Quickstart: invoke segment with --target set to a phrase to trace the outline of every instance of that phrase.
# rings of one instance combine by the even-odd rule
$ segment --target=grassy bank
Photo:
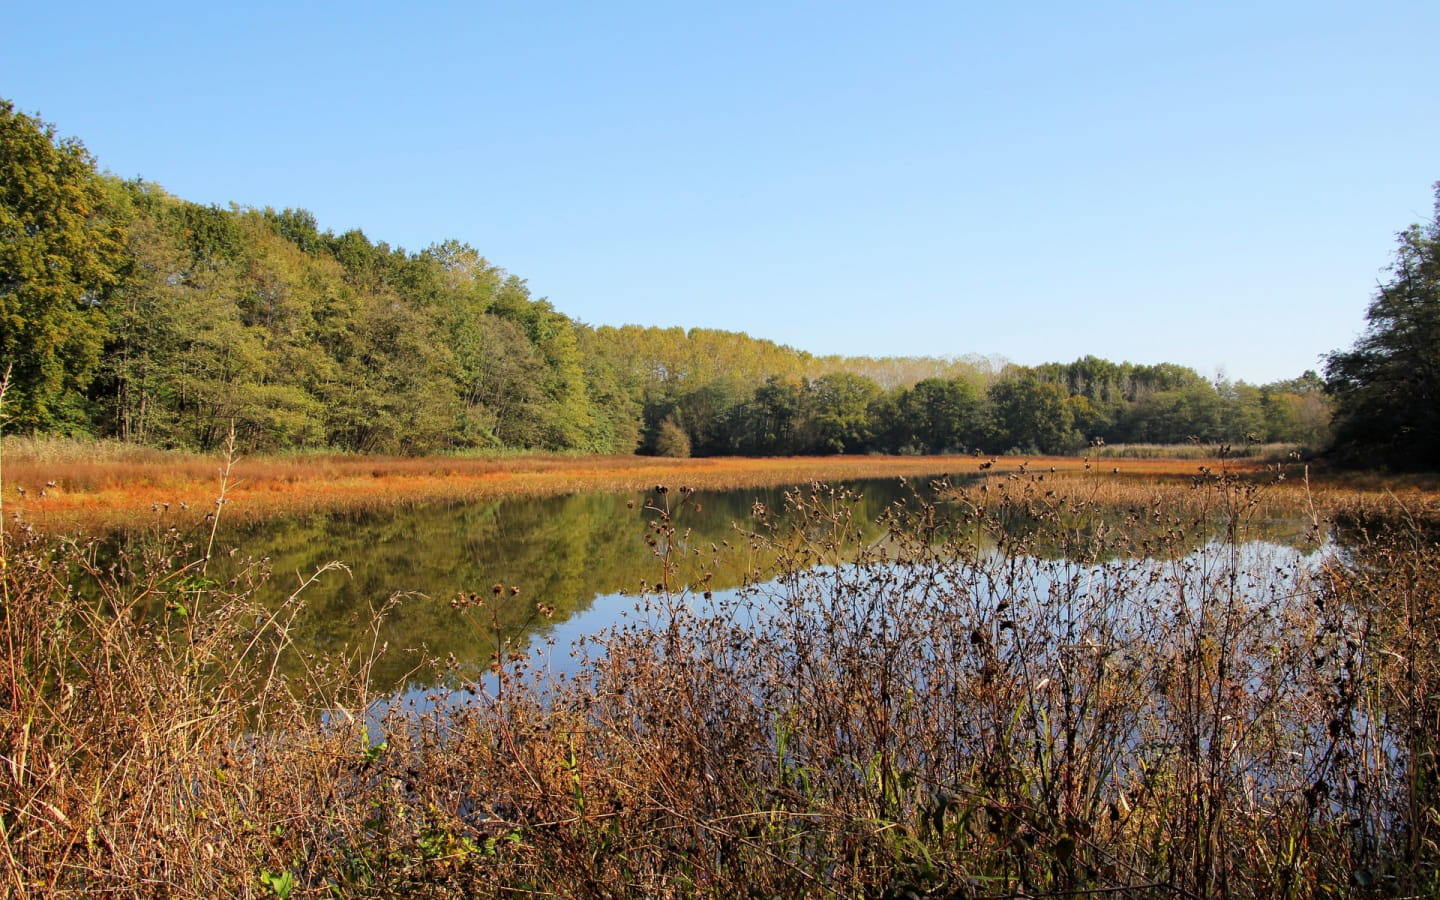
[[[1081,476],[1111,492],[1143,493],[1160,478],[1180,484],[1205,471],[1239,473],[1272,485],[1269,495],[1297,507],[1315,498],[1326,504],[1383,500],[1398,483],[1352,475],[1304,477],[1306,467],[1294,461],[1267,461],[1263,457],[1219,458],[1212,446],[1209,457],[1187,447],[1185,456],[1014,458],[856,456],[680,459],[628,456],[391,457],[316,455],[240,458],[233,467],[226,514],[233,519],[291,514],[323,509],[599,491],[642,491],[659,483],[684,484],[700,489],[730,489],[877,478],[923,478],[952,475],[953,480],[978,479],[992,484],[1057,476]],[[115,443],[13,438],[3,439],[4,513],[50,529],[96,529],[153,522],[156,512],[211,509],[223,458],[154,450]],[[1434,496],[1437,484],[1420,478],[1398,488],[1411,499]]]
[[[234,463],[227,516],[270,516],[326,508],[523,496],[541,496],[590,491],[643,491],[659,483],[692,485],[698,489],[740,488],[801,483],[814,479],[833,481],[875,477],[912,477],[975,469],[978,462],[969,457],[861,457],[676,459],[630,456],[375,457],[371,456],[309,455],[239,459]],[[144,522],[158,506],[210,508],[223,458],[131,448],[124,445],[6,439],[4,449],[5,508],[36,522],[90,525]]]
[[[849,497],[822,487],[790,495],[798,518],[750,538],[768,549],[750,591],[714,598],[664,588],[684,544],[683,490],[658,493],[647,533],[657,549],[654,590],[630,622],[587,643],[578,673],[560,683],[514,659],[496,660],[497,681],[434,659],[429,665],[464,701],[376,707],[365,680],[375,646],[355,645],[336,657],[291,659],[286,627],[305,598],[303,587],[277,608],[253,602],[263,562],[217,584],[200,548],[173,539],[102,567],[91,547],[20,529],[5,547],[0,654],[0,882],[8,896],[261,897],[515,896],[1276,897],[1432,895],[1440,889],[1436,761],[1440,553],[1410,507],[1355,512],[1354,557],[1307,568],[1241,550],[1269,489],[1217,473],[1200,473],[1116,526],[1097,514],[1113,480],[1046,469],[941,489],[945,500],[887,513],[884,541],[859,541]],[[1186,531],[1217,515],[1231,521],[1230,540],[1196,551]],[[454,599],[484,629],[484,591]],[[1146,544],[1148,557],[1115,551]]]

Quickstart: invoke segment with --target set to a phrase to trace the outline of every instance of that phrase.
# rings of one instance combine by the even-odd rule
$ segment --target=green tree
[[[1058,384],[1043,382],[1031,375],[995,383],[988,391],[994,432],[990,442],[996,450],[1057,454],[1071,452],[1083,444],[1084,439],[1074,428],[1074,408],[1064,387]]]
[[[589,395],[576,324],[543,299],[532,300],[524,280],[510,274],[497,286],[492,311],[498,316],[521,326],[545,362],[545,375],[541,382],[541,388],[546,398],[546,424],[541,448],[553,450],[608,451],[612,445],[613,435],[608,431],[606,419],[598,413]]]
[[[735,452],[737,437],[733,432],[737,409],[742,408],[751,395],[751,389],[737,377],[720,376],[697,385],[678,396],[673,404],[690,439],[690,445],[695,455],[704,456],[727,455]]]
[[[127,263],[119,283],[107,296],[109,338],[93,393],[102,411],[98,421],[106,432],[127,441],[198,448],[209,447],[226,432],[233,417],[246,441],[267,442],[260,425],[244,416],[245,400],[270,373],[259,370],[266,346],[261,330],[243,321],[239,297],[257,301],[268,291],[270,319],[276,321],[273,304],[282,288],[273,281],[265,288],[257,288],[247,267],[252,252],[235,213],[178,201],[156,186],[137,181],[123,184],[134,216],[127,233]],[[259,396],[260,415],[280,414],[281,397]]]
[[[754,391],[753,399],[746,405],[739,418],[744,424],[741,428],[741,452],[756,455],[782,455],[795,452],[807,387],[804,382],[775,375]]]
[[[1221,399],[1213,386],[1203,381],[1197,381],[1187,386],[1159,391],[1148,395],[1129,410],[1124,423],[1124,430],[1127,440],[1139,442],[1171,444],[1196,440],[1210,442],[1222,440],[1221,421]]]
[[[846,372],[836,372],[819,377],[811,385],[811,429],[813,433],[812,446],[817,453],[852,453],[866,450],[875,432],[872,407],[883,393],[878,384],[868,377]]]
[[[175,443],[174,370],[185,330],[195,325],[187,316],[184,276],[191,258],[164,230],[154,210],[167,201],[155,188],[137,183],[133,187],[139,212],[128,232],[128,265],[120,286],[112,293],[109,314],[110,340],[103,357],[97,393],[105,410],[104,423],[106,431],[126,442],[168,444]]]
[[[899,451],[934,454],[963,452],[979,442],[982,400],[978,392],[969,381],[961,379],[926,378],[900,394],[896,402],[891,425],[891,442]]]
[[[1314,370],[1307,370],[1300,378],[1261,386],[1262,404],[1268,440],[1300,443],[1308,447],[1318,449],[1328,445],[1331,437],[1330,425],[1333,414],[1333,403],[1326,393],[1323,379]]]
[[[1107,415],[1105,410],[1100,408],[1085,394],[1072,394],[1066,401],[1071,411],[1075,431],[1087,441],[1101,438],[1108,441],[1114,423]],[[1112,409],[1115,404],[1108,404]]]
[[[610,453],[635,453],[639,447],[642,439],[643,422],[641,416],[642,406],[637,397],[632,380],[599,341],[595,330],[585,326],[577,326],[575,332],[584,369],[587,392],[602,423],[602,431],[610,435],[609,446],[600,449]]]
[[[1263,394],[1259,388],[1244,382],[1231,382],[1223,380],[1216,385],[1217,395],[1220,401],[1220,439],[1237,445],[1249,442],[1262,442],[1268,439]]]
[[[1440,469],[1440,186],[1437,182],[1434,215],[1428,223],[1412,225],[1400,234],[1389,280],[1380,286],[1366,313],[1367,329],[1350,350],[1330,353],[1326,367],[1327,388],[1335,399],[1334,450],[1341,459],[1358,464],[1384,464],[1402,468]]]
[[[546,397],[541,387],[546,375],[545,362],[518,324],[485,314],[475,320],[474,356],[465,363],[464,396],[468,426],[484,437],[483,443],[502,447],[531,448],[545,446],[547,424]]]
[[[121,192],[98,175],[91,157],[79,140],[57,139],[52,125],[15,111],[11,101],[0,99],[0,367],[12,367],[9,416],[20,428],[82,431],[88,428],[84,394],[96,372],[107,331],[105,300],[123,265],[125,207],[117,202]]]
[[[326,406],[332,440],[341,447],[355,451],[419,454],[452,446],[463,409],[453,356],[444,341],[444,332],[435,309],[385,289],[361,293],[346,345],[336,357],[340,368],[339,391]]]
[[[663,457],[682,458],[688,458],[691,454],[691,442],[688,434],[684,428],[679,425],[673,417],[667,417],[660,424],[654,443],[655,455]]]

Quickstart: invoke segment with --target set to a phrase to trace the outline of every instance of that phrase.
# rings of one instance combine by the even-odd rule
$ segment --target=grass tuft
[[[331,657],[310,657],[289,640],[306,585],[274,607],[255,602],[265,563],[238,564],[222,581],[207,567],[207,529],[165,531],[157,540],[110,556],[99,546],[18,526],[0,548],[0,884],[14,897],[459,897],[538,894],[595,897],[871,896],[876,897],[1290,897],[1432,895],[1440,888],[1440,700],[1440,550],[1415,509],[1349,511],[1346,553],[1317,541],[1309,557],[1275,557],[1248,545],[1278,486],[1219,469],[1143,489],[1091,470],[1039,481],[1034,467],[947,480],[883,514],[880,540],[854,520],[855,495],[818,484],[787,494],[788,517],[757,509],[757,527],[735,549],[696,550],[685,541],[686,488],[653,491],[646,532],[657,572],[630,619],[580,646],[576,674],[553,679],[496,639],[488,670],[430,661],[446,690],[418,702],[380,704],[367,685],[379,638]],[[738,593],[683,589],[675,572],[735,552],[763,562]],[[480,641],[490,640],[484,603],[502,584],[460,597]],[[1322,525],[1334,511],[1310,492],[1294,492]]]

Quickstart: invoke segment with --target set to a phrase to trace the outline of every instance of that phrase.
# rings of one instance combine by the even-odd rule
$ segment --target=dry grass
[[[834,456],[829,457],[670,459],[629,456],[384,457],[315,455],[241,459],[235,464],[227,514],[233,518],[263,517],[332,508],[601,491],[640,491],[658,483],[685,484],[701,489],[727,489],[893,477],[989,475],[1016,471],[1025,462],[1032,472],[1053,468],[1059,473],[1113,472],[1126,477],[1177,477],[1193,473],[1198,465],[1220,466],[1221,461],[1153,458],[1104,462],[1076,457],[985,460],[967,456],[933,457]],[[140,524],[163,508],[210,509],[221,458],[134,448],[119,444],[9,438],[4,441],[5,510],[43,527],[56,529]],[[1231,470],[1263,471],[1263,463],[1230,461]]]
[[[299,654],[287,637],[304,588],[273,609],[254,603],[259,564],[221,583],[208,576],[203,552],[171,532],[139,555],[107,560],[98,548],[19,529],[4,548],[0,618],[0,884],[10,897],[743,897],[1293,897],[1433,895],[1440,890],[1439,731],[1440,549],[1417,516],[1356,516],[1355,557],[1312,567],[1248,553],[1240,542],[1272,493],[1294,489],[1215,471],[1161,486],[1046,462],[1044,472],[974,470],[989,477],[885,514],[885,540],[867,540],[850,515],[855,497],[820,486],[790,493],[794,516],[750,537],[765,563],[742,593],[710,597],[669,588],[684,543],[683,490],[658,493],[646,535],[656,550],[657,584],[628,623],[591,640],[576,676],[557,681],[502,657],[497,678],[436,661],[449,693],[422,704],[374,707],[365,680],[372,644],[326,660]],[[500,461],[501,471],[553,479],[579,460]],[[1229,539],[1197,551],[1188,531],[1217,515],[1230,521]],[[484,597],[456,599],[481,629]],[[1133,504],[1118,526],[1104,503]],[[655,479],[620,466],[603,477]]]
[[[1383,477],[1329,469],[1295,461],[1268,462],[1223,458],[1177,459],[1151,458],[1117,460],[1063,459],[1052,469],[1052,460],[1039,460],[1025,465],[998,461],[977,479],[953,480],[957,498],[983,503],[987,497],[1081,503],[1109,509],[1160,507],[1177,512],[1208,503],[1205,485],[1224,482],[1243,487],[1248,496],[1247,516],[1273,519],[1303,517],[1318,526],[1327,514],[1372,515],[1387,519],[1406,515],[1421,519],[1440,519],[1440,480],[1433,476]]]
[[[1216,455],[1216,448],[1209,444],[1190,443],[1186,444],[1100,444],[1092,449],[1092,454],[1101,459],[1134,459],[1163,458],[1193,460],[1213,459]],[[1286,460],[1299,455],[1304,448],[1300,444],[1271,443],[1265,444],[1245,443],[1227,447],[1225,455],[1232,459],[1240,458],[1273,462]]]

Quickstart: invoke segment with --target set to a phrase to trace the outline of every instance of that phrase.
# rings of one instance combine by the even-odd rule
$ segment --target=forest
[[[1267,386],[1211,379],[1178,364],[1139,365],[1094,358],[1029,367],[986,358],[847,358],[818,356],[742,333],[633,325],[595,327],[573,320],[465,242],[449,238],[414,252],[369,239],[360,229],[335,234],[303,208],[221,208],[188,202],[151,183],[104,173],[79,140],[58,138],[52,126],[0,100],[0,357],[10,369],[7,431],[103,438],[157,447],[212,451],[233,427],[246,452],[328,451],[406,455],[509,450],[680,456],[864,453],[1070,453],[1093,443],[1291,442],[1319,448],[1328,440],[1332,402],[1316,372]]]

